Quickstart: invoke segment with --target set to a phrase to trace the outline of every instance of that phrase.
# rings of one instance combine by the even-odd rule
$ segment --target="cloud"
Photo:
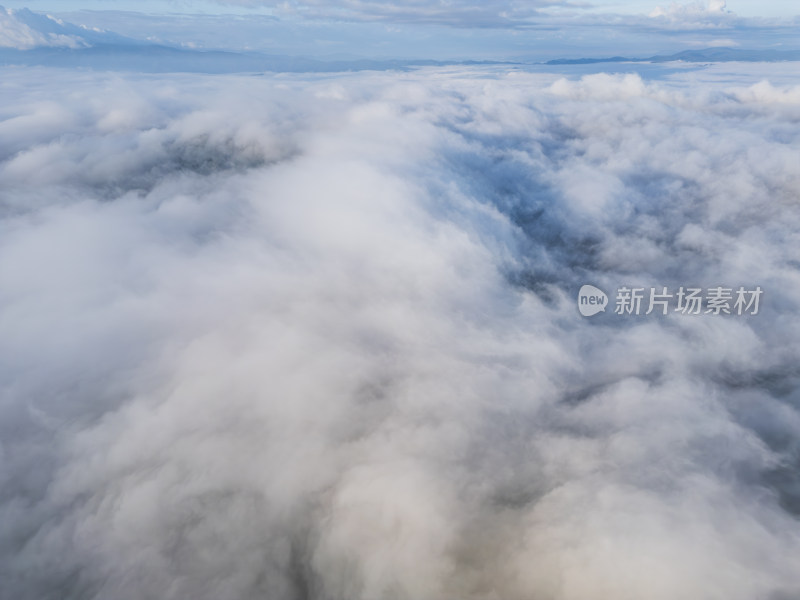
[[[0,7],[0,48],[13,48],[25,50],[37,47],[56,47],[77,48],[87,45],[81,37],[60,31],[62,24],[54,18],[36,14],[26,10],[17,11]]]
[[[706,2],[698,2],[688,3],[684,4],[673,2],[666,8],[659,6],[651,13],[651,17],[667,16],[668,17],[678,17],[704,15],[720,15],[730,13],[726,9],[727,4],[726,0],[709,0]]]
[[[689,26],[697,27],[702,25],[711,26],[730,26],[737,22],[742,21],[731,11],[727,10],[727,0],[707,0],[707,2],[698,1],[687,3],[672,2],[666,7],[658,6],[649,14],[650,18],[672,24],[679,23]]]
[[[722,38],[720,39],[700,40],[684,42],[688,45],[701,48],[727,48],[740,46],[739,42],[728,38]]]
[[[270,6],[277,14],[299,16],[306,18],[328,20],[383,21],[399,23],[440,24],[462,27],[506,27],[522,25],[538,15],[542,8],[563,6],[570,7],[576,4],[565,0],[537,0],[522,2],[515,0],[504,0],[488,4],[474,0],[415,0],[408,2],[390,2],[379,0],[338,0],[334,2],[315,0],[281,2],[267,0],[242,2],[228,1],[223,4],[251,6]]]
[[[349,598],[640,598],[778,599],[796,597],[800,587],[795,558],[800,550],[798,340],[798,108],[791,68],[773,64],[774,81],[734,80],[721,68],[658,82],[607,73],[575,78],[482,68],[308,76],[149,76],[39,69],[3,69],[8,92],[0,125],[0,568],[1,598]],[[611,292],[617,285],[762,285],[765,303],[757,316],[580,317],[573,296],[584,282]]]

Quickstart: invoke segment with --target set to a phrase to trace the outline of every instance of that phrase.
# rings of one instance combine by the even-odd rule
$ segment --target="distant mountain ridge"
[[[669,55],[658,55],[645,58],[633,58],[619,56],[604,58],[555,59],[544,63],[550,65],[571,65],[626,62],[652,62],[657,63],[678,61],[691,62],[731,62],[735,61],[748,62],[772,62],[795,61],[800,60],[800,50],[752,50],[729,48],[705,48],[707,49],[688,50]]]

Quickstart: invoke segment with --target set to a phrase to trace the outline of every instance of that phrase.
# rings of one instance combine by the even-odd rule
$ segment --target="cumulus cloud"
[[[0,6],[0,48],[13,48],[23,50],[39,47],[57,47],[78,48],[86,45],[85,41],[79,36],[60,31],[62,23],[52,17],[36,14],[26,10],[17,11]]]
[[[577,79],[486,69],[429,69],[409,73],[258,77],[150,76],[4,69],[7,93],[0,129],[0,598],[75,598],[468,599],[591,598],[777,600],[799,595],[800,511],[800,397],[798,387],[800,179],[795,150],[800,139],[798,90],[775,82],[736,82],[695,74],[663,83],[602,73]],[[761,285],[767,292],[757,316],[580,317],[573,297],[583,282],[609,290],[618,285]]]

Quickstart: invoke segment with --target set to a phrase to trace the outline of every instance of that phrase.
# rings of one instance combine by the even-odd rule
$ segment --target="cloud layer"
[[[669,55],[688,48],[732,46],[750,50],[797,50],[799,19],[740,18],[719,2],[671,5],[657,10],[650,15],[621,15],[583,10],[587,6],[511,2],[477,4],[470,2],[419,2],[396,4],[380,2],[266,3],[248,3],[247,14],[149,14],[109,10],[64,12],[55,17],[24,10],[0,10],[0,65],[72,66],[105,70],[221,72],[276,70],[295,72],[305,70],[330,70],[324,66],[311,66],[309,58],[348,62],[360,69],[359,60],[420,60],[427,61],[502,60],[527,63],[558,59]],[[53,51],[54,46],[70,48],[73,52]],[[220,50],[238,55],[213,53]]]
[[[563,0],[531,0],[523,2],[516,0],[505,0],[488,3],[475,0],[414,0],[403,2],[376,0],[292,0],[288,2],[273,0],[228,0],[224,4],[251,6],[267,6],[284,15],[294,15],[315,19],[337,19],[451,25],[461,27],[505,27],[521,25],[533,17],[538,16],[541,8],[558,7],[571,7],[582,4]]]
[[[85,599],[502,599],[783,600],[800,595],[796,558],[800,552],[800,395],[798,391],[800,177],[795,150],[800,139],[799,88],[697,73],[659,83],[605,73],[576,79],[477,68],[309,77],[169,77],[3,69],[6,100],[0,120],[0,599]],[[580,317],[573,296],[584,282],[599,286],[760,285],[766,290],[761,314],[753,317]]]

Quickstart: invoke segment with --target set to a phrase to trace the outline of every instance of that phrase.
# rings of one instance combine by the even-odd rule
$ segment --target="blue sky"
[[[273,10],[270,6],[280,3],[267,1],[249,0],[218,2],[207,0],[81,0],[5,0],[2,4],[9,8],[30,8],[34,10],[65,12],[85,9],[92,10],[122,10],[159,13],[168,13],[172,12],[213,14],[230,13],[240,14],[269,13]],[[729,0],[726,5],[728,9],[744,17],[790,17],[800,14],[796,0]],[[674,1],[644,0],[621,1],[617,0],[590,0],[574,2],[572,9],[578,7],[581,12],[593,12],[627,14],[649,14],[659,6],[669,6]],[[309,4],[326,4],[323,2],[312,2]],[[398,5],[414,3],[397,2]],[[535,1],[526,4],[535,5]],[[689,5],[693,2],[682,2]]]
[[[800,38],[800,20],[794,0],[683,0],[637,0],[629,3],[616,0],[448,0],[410,0],[398,3],[381,0],[235,0],[223,1],[111,0],[0,0],[0,4],[12,9],[25,8],[50,13],[72,23],[94,27],[153,42],[194,48],[253,51],[324,58],[389,58],[414,59],[539,60],[616,55],[643,57],[706,47],[731,47],[761,49],[797,49]]]

